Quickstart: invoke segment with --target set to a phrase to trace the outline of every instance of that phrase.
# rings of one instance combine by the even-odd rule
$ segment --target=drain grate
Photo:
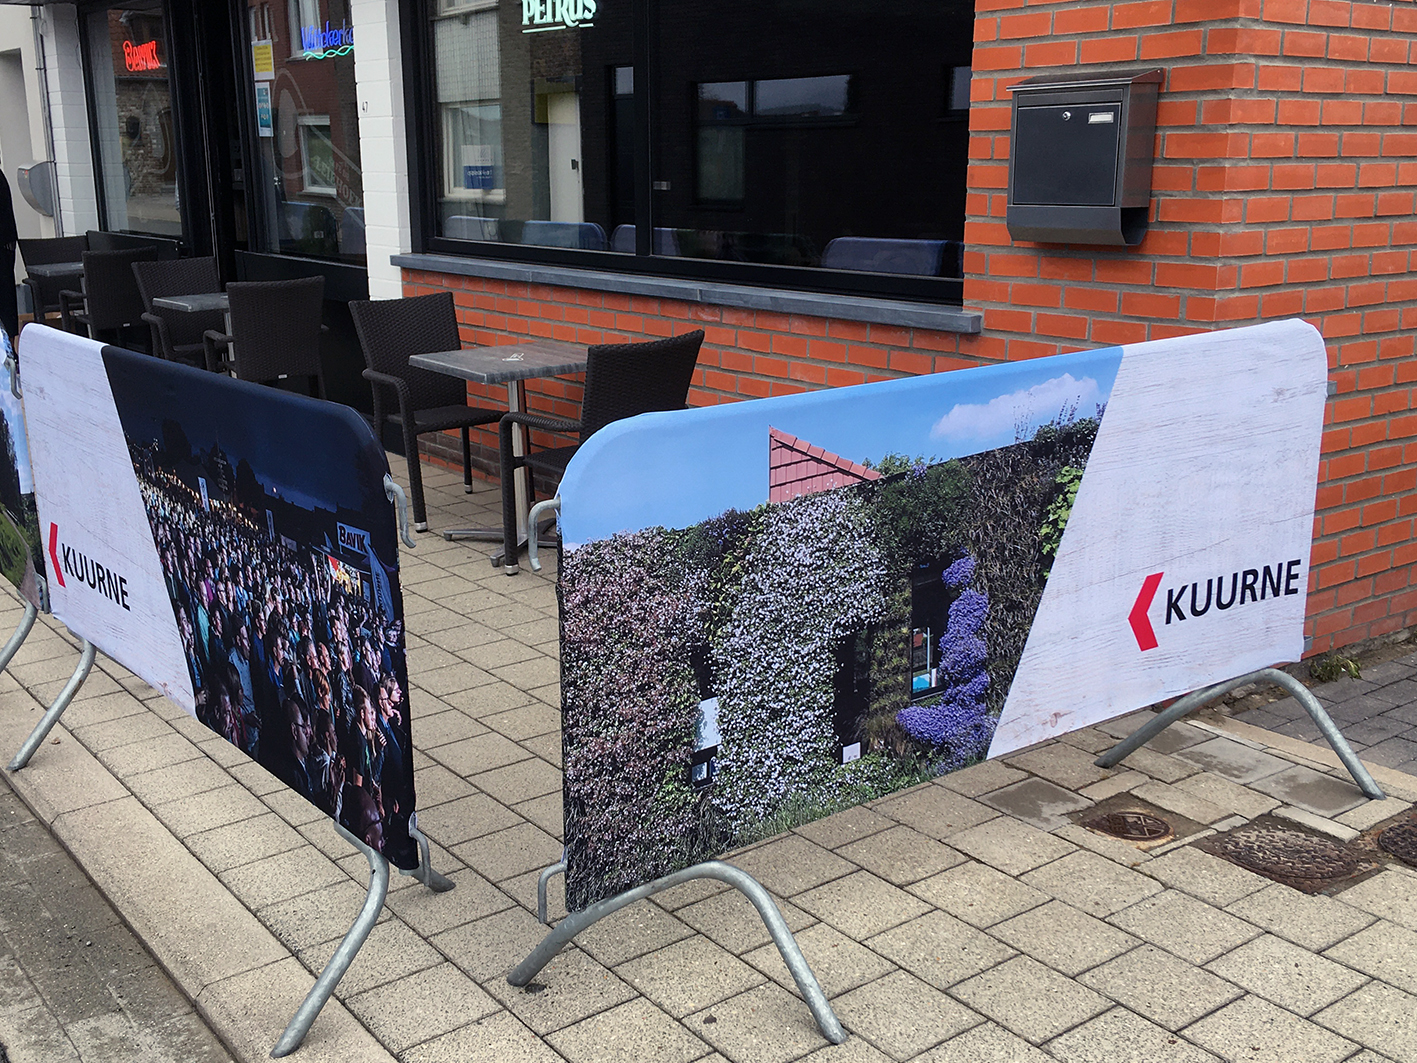
[[[1274,824],[1252,824],[1206,841],[1205,847],[1215,854],[1259,874],[1309,892],[1316,892],[1364,869],[1363,861],[1336,842]]]
[[[1156,841],[1171,835],[1172,829],[1164,819],[1139,811],[1122,811],[1108,814],[1085,822],[1085,826],[1123,840],[1147,842]]]
[[[1417,822],[1408,821],[1389,828],[1379,835],[1378,846],[1407,865],[1417,867]]]

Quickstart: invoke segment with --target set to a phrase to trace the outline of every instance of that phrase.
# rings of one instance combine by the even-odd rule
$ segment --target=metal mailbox
[[[1035,76],[1010,87],[1013,93],[1007,222],[1010,235],[1016,240],[1132,246],[1141,242],[1147,227],[1156,112],[1162,70],[1152,69],[1140,72],[1086,73]]]

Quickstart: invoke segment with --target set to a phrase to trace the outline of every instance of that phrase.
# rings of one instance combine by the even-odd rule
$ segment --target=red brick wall
[[[1323,331],[1338,395],[1329,405],[1320,480],[1309,604],[1313,653],[1416,625],[1417,416],[1412,402],[1417,376],[1417,280],[1412,271],[1417,228],[1417,6],[1410,0],[1147,0],[1134,2],[977,0],[964,306],[983,312],[983,334],[966,336],[406,271],[407,294],[453,288],[467,340],[489,344],[513,334],[592,343],[706,328],[707,337],[690,401],[705,404],[1058,353],[1299,315]],[[1082,65],[1107,70],[1155,65],[1167,71],[1158,112],[1150,230],[1139,248],[1118,249],[1013,243],[1005,225],[1010,110],[1007,86],[1027,76]],[[550,381],[531,405],[573,417],[579,389]]]
[[[986,317],[978,354],[1013,359],[1297,316],[1322,330],[1339,394],[1329,405],[1318,496],[1308,623],[1315,653],[1417,624],[1413,520],[1417,513],[1417,415],[1412,412],[1417,281],[1412,272],[1417,182],[1417,8],[1408,0],[1157,0],[1115,3],[977,0],[964,303]],[[1012,243],[1005,225],[1010,109],[1007,86],[1034,74],[1081,65],[1110,69],[1153,65],[1166,71],[1158,113],[1150,229],[1140,248],[1120,250]]]

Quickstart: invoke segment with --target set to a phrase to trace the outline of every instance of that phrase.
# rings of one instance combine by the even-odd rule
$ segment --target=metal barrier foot
[[[10,771],[18,771],[25,767],[70,703],[92,669],[96,655],[96,647],[85,639],[81,639],[81,657],[71,677],[14,757],[8,767]]]
[[[413,877],[430,889],[439,893],[450,891],[457,885],[450,879],[433,869],[431,865],[430,848],[428,838],[417,828],[417,812],[410,815],[409,834],[419,844],[420,862],[418,867],[412,870],[399,869],[401,875]]]

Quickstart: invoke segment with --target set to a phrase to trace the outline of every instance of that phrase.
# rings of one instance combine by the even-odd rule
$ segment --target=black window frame
[[[634,27],[633,69],[636,127],[634,195],[637,246],[635,254],[550,248],[532,245],[452,239],[437,234],[437,180],[442,168],[438,148],[432,14],[436,0],[401,0],[400,7],[412,251],[502,262],[561,266],[585,270],[833,294],[906,300],[958,306],[963,303],[963,279],[838,270],[828,268],[761,264],[652,254],[654,211],[653,198],[654,105],[650,88],[657,83],[658,59],[654,42],[658,0],[628,0]],[[940,123],[957,123],[968,113],[955,111],[940,116]]]

